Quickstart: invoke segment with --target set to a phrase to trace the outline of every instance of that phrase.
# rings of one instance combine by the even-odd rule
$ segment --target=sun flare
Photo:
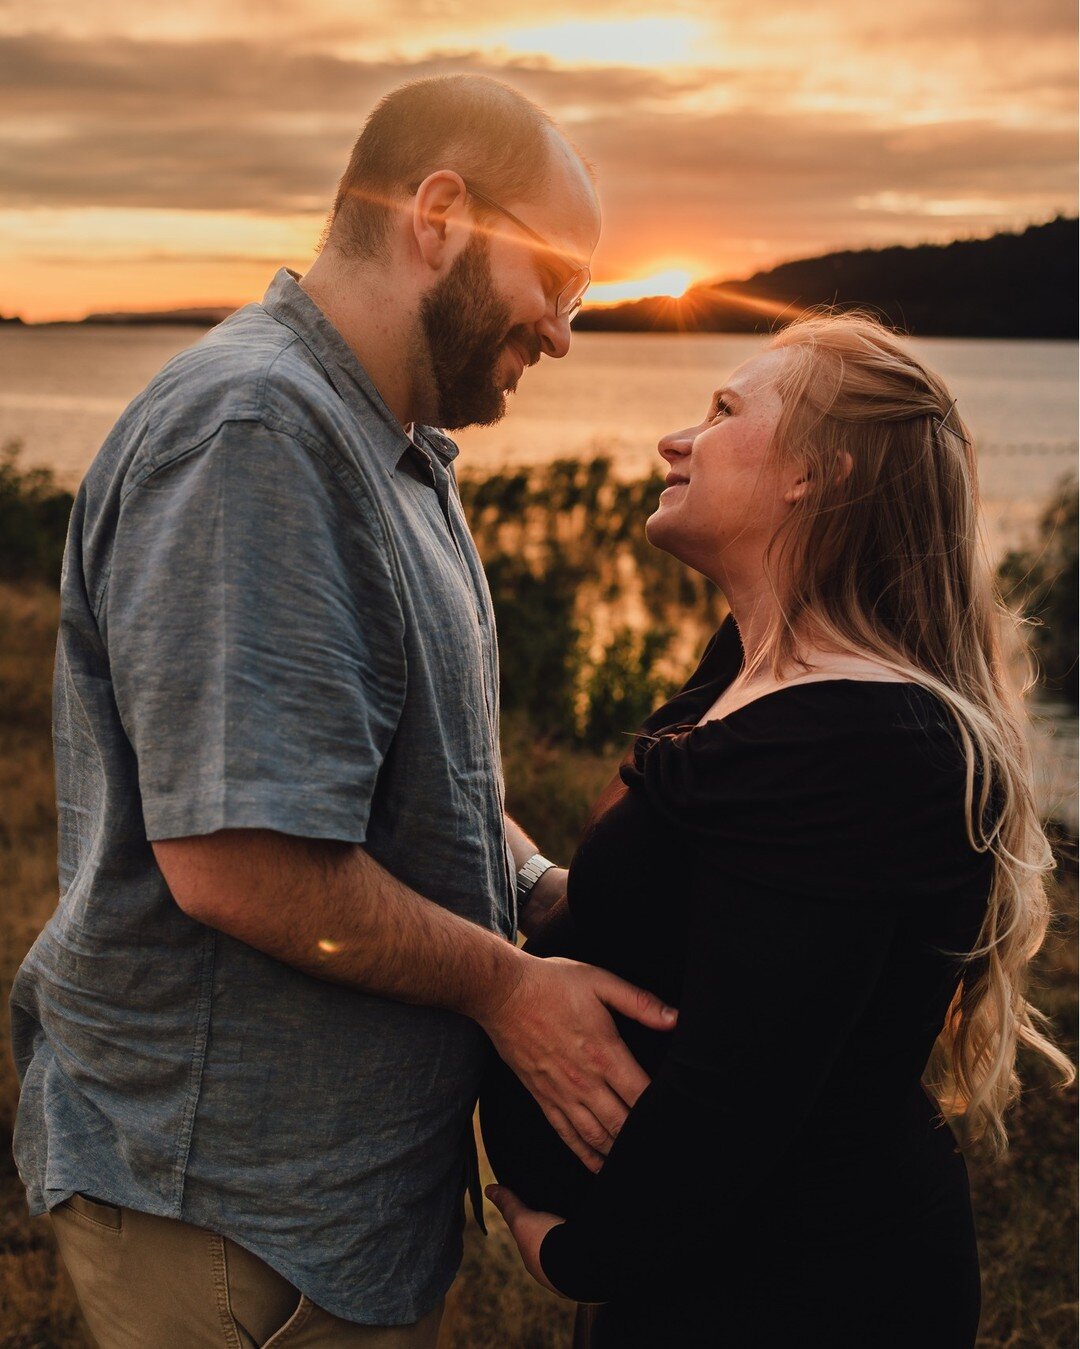
[[[642,298],[657,297],[680,298],[692,283],[693,277],[689,269],[673,268],[654,273],[634,280],[595,284],[591,286],[586,298],[586,303],[591,306],[604,306]]]

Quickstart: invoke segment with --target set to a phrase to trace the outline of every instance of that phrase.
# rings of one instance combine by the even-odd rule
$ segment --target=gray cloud
[[[1051,118],[1043,128],[989,117],[897,129],[851,114],[808,114],[789,105],[800,81],[786,68],[665,73],[628,68],[568,69],[530,59],[495,65],[481,54],[448,59],[358,61],[316,51],[232,41],[76,40],[38,33],[0,37],[0,182],[6,206],[148,207],[322,216],[363,117],[377,98],[403,80],[451,69],[484,71],[505,79],[558,115],[572,116],[571,133],[599,169],[608,223],[603,248],[612,265],[635,265],[645,241],[669,239],[672,251],[701,255],[704,241],[716,238],[716,256],[723,257],[725,237],[768,239],[775,252],[803,251],[806,247],[947,233],[960,226],[910,209],[856,208],[856,200],[888,194],[1001,201],[1003,208],[972,223],[987,228],[1073,201],[1076,174],[1074,139]],[[1018,96],[1033,88],[1065,110],[1071,108],[1067,60],[1038,78],[1032,65],[1005,70],[1003,81]],[[725,113],[688,111],[687,96],[721,91],[731,106]],[[1061,10],[1056,0],[1037,0],[1047,13]],[[942,5],[943,26],[959,6]],[[996,0],[965,6],[992,11]]]
[[[0,109],[10,114],[54,113],[64,109],[81,114],[136,115],[144,119],[185,120],[239,114],[247,118],[297,112],[335,117],[348,116],[358,125],[375,99],[402,81],[452,70],[473,70],[501,76],[530,92],[552,96],[562,103],[587,108],[668,96],[699,85],[702,77],[672,78],[634,68],[559,69],[525,58],[496,65],[478,53],[450,57],[435,52],[421,61],[364,61],[344,59],[325,52],[298,51],[237,41],[140,42],[125,38],[81,41],[40,34],[0,36]]]
[[[673,237],[716,238],[716,255],[723,256],[726,236],[758,237],[769,241],[773,257],[842,246],[950,237],[956,233],[1022,225],[1034,215],[1072,207],[1076,189],[1075,141],[1069,133],[1003,128],[993,123],[961,122],[899,133],[862,125],[852,118],[770,116],[740,113],[728,116],[696,117],[672,115],[659,125],[653,116],[599,120],[581,131],[583,148],[603,167],[605,213],[611,246],[629,260],[637,240],[658,237],[665,227]],[[954,216],[928,214],[903,203],[906,198],[1003,203],[984,215],[959,209]],[[858,204],[887,194],[901,200],[900,210]]]

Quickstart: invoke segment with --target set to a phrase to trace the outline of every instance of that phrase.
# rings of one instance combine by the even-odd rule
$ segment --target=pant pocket
[[[253,1344],[258,1349],[272,1341],[293,1321],[304,1300],[299,1291],[289,1281],[258,1257],[229,1238],[218,1237],[221,1264],[229,1314],[244,1349]]]
[[[318,1309],[306,1296],[300,1294],[298,1304],[289,1319],[263,1344],[262,1349],[283,1349],[294,1341]]]
[[[66,1213],[105,1230],[119,1234],[122,1230],[123,1222],[122,1209],[76,1192],[66,1201],[58,1207]]]

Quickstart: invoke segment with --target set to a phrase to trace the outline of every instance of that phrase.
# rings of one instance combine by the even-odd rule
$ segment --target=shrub
[[[8,442],[0,451],[0,578],[7,580],[41,580],[58,589],[68,522],[74,499],[72,494],[58,487],[51,470],[43,468],[21,469],[18,462],[21,448],[18,442]]]
[[[598,455],[590,460],[556,460],[548,465],[461,479],[462,500],[490,583],[498,628],[504,712],[526,714],[542,739],[601,749],[619,743],[681,678],[690,652],[701,648],[724,614],[716,587],[646,541],[644,527],[664,484],[658,476],[624,482],[616,477],[610,456]]]
[[[1000,566],[999,581],[1007,599],[1033,621],[1031,644],[1039,662],[1042,683],[1046,689],[1077,705],[1078,691],[1078,510],[1077,483],[1075,479],[1062,482],[1041,518],[1037,542],[1033,548],[1009,552]]]

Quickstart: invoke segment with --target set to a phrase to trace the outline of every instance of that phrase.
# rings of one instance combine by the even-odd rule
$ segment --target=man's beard
[[[420,312],[437,399],[436,425],[450,430],[473,425],[492,425],[500,420],[506,412],[505,390],[499,386],[494,372],[508,340],[515,339],[532,364],[540,357],[540,342],[534,333],[524,327],[509,329],[510,309],[499,297],[493,283],[486,240],[473,237],[444,277],[421,300]]]

